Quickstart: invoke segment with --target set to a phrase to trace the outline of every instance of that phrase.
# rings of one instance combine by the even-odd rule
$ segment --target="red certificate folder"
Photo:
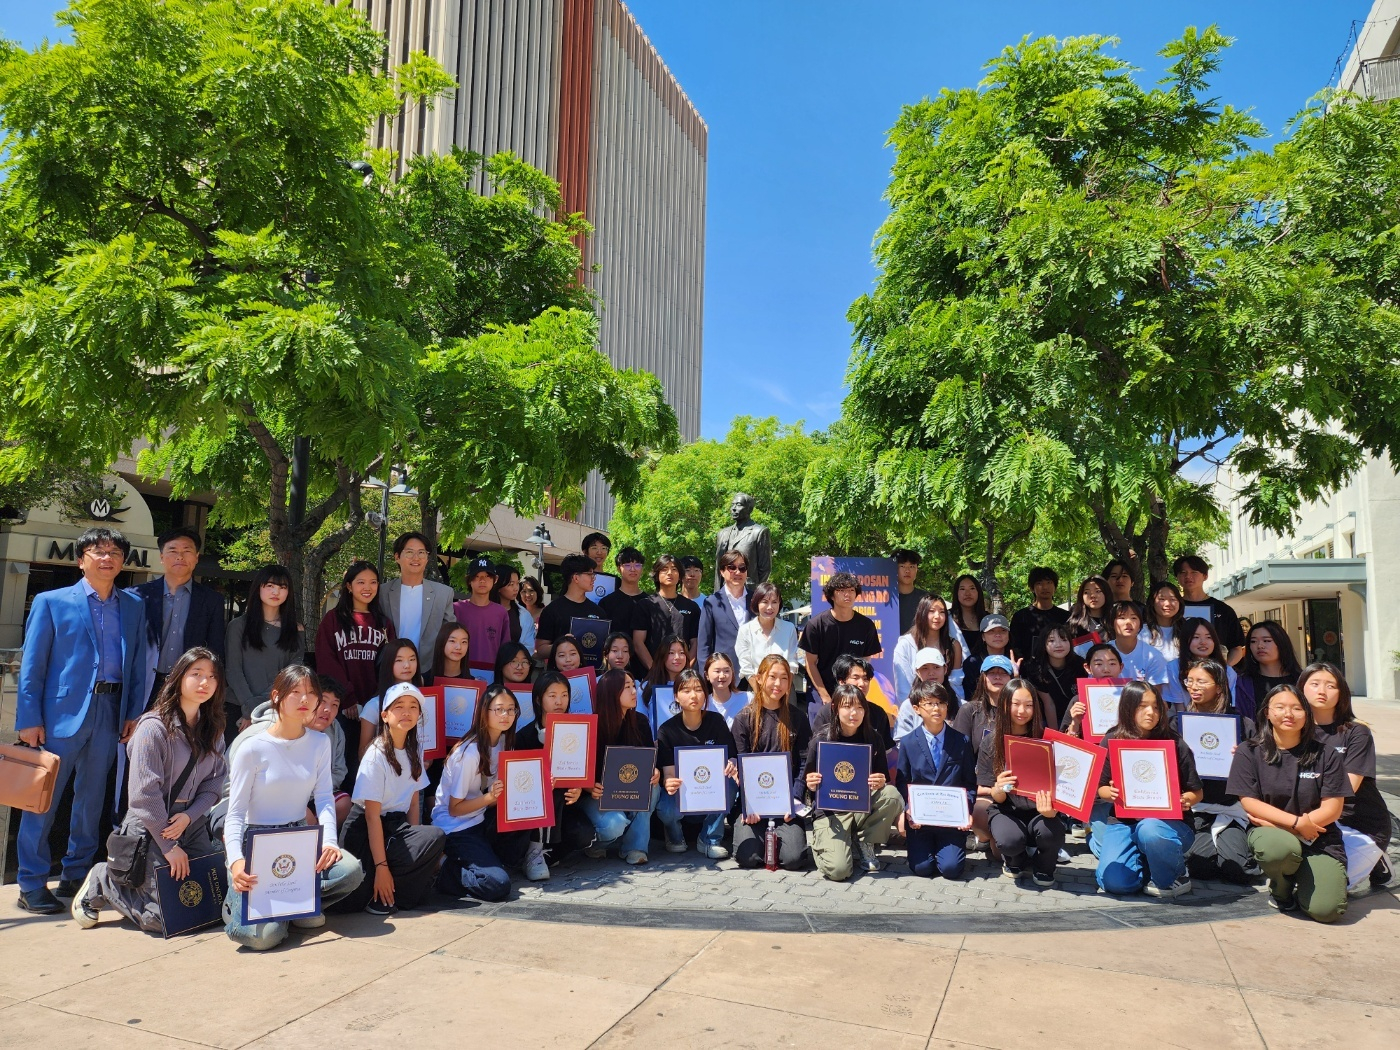
[[[444,735],[450,745],[469,733],[474,720],[476,708],[487,684],[475,678],[459,678],[437,677],[432,688],[441,690],[444,697]]]
[[[546,718],[545,749],[550,758],[551,782],[556,788],[593,788],[595,781],[597,715],[547,714]],[[586,764],[586,772],[578,777],[554,776],[554,758],[556,743],[555,728],[562,725],[586,727],[587,732],[580,757]],[[566,739],[572,744],[579,738],[570,734]]]
[[[1119,797],[1115,804],[1115,815],[1121,819],[1182,819],[1181,798],[1175,740],[1152,740],[1110,739],[1107,743],[1112,782],[1119,790]]]
[[[1005,739],[1007,769],[1017,777],[1013,793],[1034,800],[1039,791],[1054,791],[1055,775],[1051,746],[1044,740],[1007,735]]]
[[[1081,728],[1086,740],[1096,744],[1117,722],[1117,703],[1114,703],[1111,716],[1106,712],[1097,712],[1089,694],[1091,689],[1115,689],[1120,695],[1122,687],[1128,685],[1131,680],[1119,678],[1107,679],[1084,678],[1077,681],[1078,699],[1086,705],[1086,711],[1081,722]]]
[[[548,755],[544,749],[502,752],[499,759],[498,778],[504,783],[504,791],[496,803],[497,831],[515,831],[551,826],[555,823],[552,786],[549,781]],[[512,792],[518,797],[528,791],[533,795],[538,790],[539,804],[527,814],[510,817]]]
[[[1104,748],[1047,728],[1044,739],[1052,745],[1052,754],[1056,759],[1056,782],[1053,802],[1057,810],[1080,821],[1089,821],[1097,796],[1103,766],[1108,754]]]
[[[423,747],[422,758],[427,761],[444,758],[446,754],[446,741],[444,725],[445,715],[443,690],[440,686],[421,687],[426,703],[422,712],[423,727],[419,733],[420,743]]]

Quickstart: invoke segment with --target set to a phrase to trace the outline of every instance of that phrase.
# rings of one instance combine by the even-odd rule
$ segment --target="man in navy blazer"
[[[751,606],[752,590],[746,586],[747,562],[743,554],[737,550],[726,552],[719,560],[719,572],[724,585],[703,599],[697,640],[696,665],[703,670],[710,653],[723,652],[729,657],[737,673],[739,665],[735,645],[739,628],[754,615]]]
[[[58,894],[73,897],[91,867],[98,844],[99,823],[118,743],[128,740],[146,703],[146,640],[142,604],[138,598],[114,586],[131,548],[129,542],[117,531],[100,527],[87,530],[75,541],[75,553],[84,578],[77,584],[36,595],[26,625],[18,688],[16,727],[21,741],[32,747],[44,747],[60,759],[53,805],[46,814],[22,813],[17,844],[21,909],[41,914],[56,914],[65,908],[47,886],[51,863],[49,837],[57,802],[71,777],[75,784],[67,850],[63,859]]]
[[[148,655],[145,696],[148,704],[152,702],[176,662],[188,649],[199,646],[210,649],[223,659],[225,647],[224,599],[215,589],[192,581],[202,544],[198,532],[181,526],[158,536],[157,542],[164,575],[128,589],[144,603],[147,641],[152,650]]]
[[[908,700],[922,723],[900,739],[897,769],[897,787],[906,800],[906,843],[910,867],[916,875],[930,877],[936,873],[950,879],[962,877],[966,858],[966,833],[972,824],[959,828],[915,824],[907,810],[910,785],[933,785],[959,788],[969,793],[969,813],[976,796],[976,756],[966,736],[953,729],[950,723],[958,702],[946,685],[918,679],[912,686]]]

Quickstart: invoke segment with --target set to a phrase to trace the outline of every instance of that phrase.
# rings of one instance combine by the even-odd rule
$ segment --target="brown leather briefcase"
[[[37,748],[32,748],[19,744],[0,745],[0,805],[38,813],[46,813],[51,806],[60,760],[56,754]]]

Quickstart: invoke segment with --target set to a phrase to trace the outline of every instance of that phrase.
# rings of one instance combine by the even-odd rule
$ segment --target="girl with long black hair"
[[[304,631],[298,622],[290,574],[283,566],[274,564],[258,569],[249,585],[244,612],[229,623],[226,633],[227,687],[225,727],[226,742],[251,723],[253,711],[268,699],[272,682],[283,667],[302,662],[305,650]]]

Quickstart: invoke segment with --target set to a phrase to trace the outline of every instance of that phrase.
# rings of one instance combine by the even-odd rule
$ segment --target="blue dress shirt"
[[[87,580],[82,581],[98,642],[99,662],[97,681],[121,683],[123,679],[122,641],[121,636],[121,611],[117,591],[115,586],[106,601],[99,599],[95,590]]]
[[[157,669],[159,673],[168,675],[184,651],[183,641],[192,599],[192,585],[189,580],[172,591],[166,590],[163,596],[163,627]]]

